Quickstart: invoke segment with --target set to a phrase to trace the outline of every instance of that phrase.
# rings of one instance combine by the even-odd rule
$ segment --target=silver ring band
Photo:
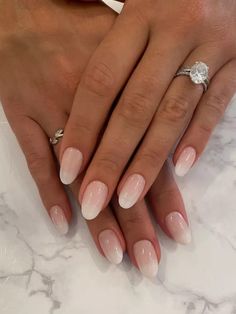
[[[59,142],[60,138],[62,138],[64,134],[64,130],[61,128],[57,130],[56,131],[54,135],[54,136],[49,139],[50,143],[50,144],[55,145]]]
[[[190,77],[191,81],[195,84],[199,85],[200,83],[203,87],[205,93],[206,92],[208,88],[210,82],[209,77],[209,68],[205,63],[197,61],[192,67],[184,67],[179,69],[176,74],[175,77],[182,76],[182,75]]]

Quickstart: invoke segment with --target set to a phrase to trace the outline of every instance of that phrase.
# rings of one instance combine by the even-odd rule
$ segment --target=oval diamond
[[[205,82],[208,78],[208,72],[209,68],[208,67],[205,63],[201,62],[196,62],[192,67],[190,71],[190,77],[192,81],[196,84],[201,84]]]

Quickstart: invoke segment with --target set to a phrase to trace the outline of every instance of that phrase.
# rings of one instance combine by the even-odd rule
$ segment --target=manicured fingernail
[[[136,174],[132,174],[134,175],[129,176],[120,192],[119,197],[119,205],[123,208],[127,209],[133,206],[138,200],[144,189],[145,184],[145,180],[142,175]]]
[[[108,190],[107,186],[103,183],[99,181],[92,181],[87,187],[84,193],[81,206],[82,214],[85,219],[90,220],[94,219],[100,212],[102,210],[107,198]]]
[[[69,226],[64,213],[61,207],[60,207],[56,205],[50,209],[50,216],[53,223],[60,234],[63,235],[67,234],[69,229]]]
[[[77,149],[70,147],[64,151],[61,162],[60,173],[60,178],[62,182],[62,183],[67,185],[72,183],[77,177],[80,171],[82,165],[83,157],[81,152]]]
[[[156,253],[152,243],[150,241],[146,240],[142,240],[140,241],[135,243],[133,248],[136,261],[140,270],[143,274],[143,275],[147,277],[152,278],[156,276],[158,271],[158,261]]]
[[[181,154],[177,161],[175,168],[175,172],[177,176],[185,176],[191,168],[195,161],[196,157],[196,151],[195,149],[191,147],[188,147],[184,149]]]
[[[123,252],[120,242],[115,233],[111,230],[103,230],[99,235],[99,242],[104,253],[106,257],[110,262],[114,264],[120,264],[123,258]]]
[[[167,215],[165,219],[167,228],[175,241],[181,244],[189,244],[191,241],[191,231],[187,223],[182,215],[178,212],[171,212],[171,213]]]

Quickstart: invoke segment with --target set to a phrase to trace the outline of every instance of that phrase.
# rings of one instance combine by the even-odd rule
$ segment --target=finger
[[[29,170],[37,186],[42,201],[47,211],[59,233],[64,234],[68,233],[69,226],[72,216],[70,204],[62,184],[58,176],[56,164],[49,143],[48,138],[40,126],[36,122],[29,118],[18,118],[17,123],[12,123],[14,131],[21,147],[25,155]]]
[[[176,53],[176,47],[180,44],[176,41],[172,40],[166,40],[164,45],[160,45],[160,48],[156,48],[156,42],[150,43],[143,58],[130,79],[110,119],[104,135],[96,152],[87,170],[86,175],[80,190],[79,198],[82,204],[82,214],[88,219],[92,219],[106,206],[110,199],[125,167],[145,132],[157,108],[157,106],[169,84],[169,80],[173,77],[181,61],[184,57],[182,52]],[[88,197],[91,193],[95,194],[94,199],[98,199],[96,194],[100,195],[99,203],[88,202]],[[186,48],[186,53],[190,50]],[[142,185],[144,181],[139,183]],[[162,42],[161,38],[158,39]]]
[[[169,88],[161,102],[150,127],[134,158],[121,181],[118,188],[119,202],[123,208],[128,208],[144,197],[156,178],[162,167],[164,162],[167,158],[170,151],[188,124],[203,93],[203,89],[201,85],[194,85],[188,77],[181,76],[173,80]],[[204,49],[200,47],[187,58],[185,65],[194,64],[196,60],[203,60],[210,68],[210,76],[211,78],[224,62],[224,55],[216,54],[215,50],[209,49]]]
[[[109,206],[95,219],[87,222],[88,227],[96,245],[100,253],[107,258],[110,262],[114,264],[118,264],[122,262],[123,257],[123,253],[126,249],[126,245],[124,237],[115,217],[110,207]],[[76,192],[76,189],[73,191]]]
[[[99,134],[104,123],[107,118],[112,105],[115,99],[134,67],[138,59],[145,48],[148,36],[147,26],[142,23],[132,14],[122,13],[117,19],[110,32],[99,46],[91,58],[81,78],[75,97],[71,113],[65,129],[64,137],[62,142],[60,158],[62,166],[61,175],[61,181],[65,184],[70,184],[85,167],[95,148]],[[68,158],[68,153],[75,160],[79,157],[80,163],[73,166],[73,170],[68,175],[67,168],[68,164],[67,160],[72,158]],[[127,27],[129,31],[123,31]],[[139,36],[136,36],[138,32]]]
[[[201,100],[197,108],[190,124],[176,149],[174,156],[175,171],[178,176],[185,176],[187,173],[198,159],[206,146],[211,134],[219,121],[223,116],[226,109],[236,91],[236,80],[235,76],[236,68],[236,60],[234,59],[226,64],[214,77],[207,92]]]
[[[101,255],[105,257],[110,263],[115,264],[120,264],[123,259],[123,255],[126,250],[126,245],[124,237],[120,227],[116,219],[110,206],[107,206],[105,210],[95,219],[90,221],[86,220],[86,223],[97,248]],[[82,173],[71,185],[70,183],[70,188],[76,198],[82,181],[83,175]],[[60,146],[56,153],[58,159],[59,157]]]
[[[121,263],[125,249],[125,241],[122,232],[112,211],[110,207],[107,207],[104,211],[96,220],[90,221],[86,221],[91,234],[99,252],[108,259],[111,263],[116,264]],[[68,116],[60,113],[56,114],[54,112],[54,119],[45,119],[42,123],[45,129],[49,136],[53,136],[53,135],[57,129],[61,128],[63,129],[67,122]],[[82,174],[69,186],[75,196],[77,197],[78,191],[82,181]],[[61,141],[59,141],[58,144],[54,145],[53,148],[57,159],[59,160],[59,157]]]
[[[150,207],[158,223],[163,230],[166,234],[177,242],[182,244],[186,244],[190,243],[191,239],[191,233],[183,200],[181,194],[175,181],[173,177],[172,172],[169,165],[169,161],[166,161],[157,178],[147,195],[147,198],[150,203]]]
[[[158,264],[160,260],[161,255],[160,251],[160,247],[157,239],[155,233],[148,211],[147,207],[144,200],[141,201],[133,207],[128,211],[124,211],[119,205],[116,197],[112,201],[114,208],[115,212],[125,238],[127,247],[127,251],[132,262],[144,275],[151,278],[157,275],[158,268]],[[102,211],[98,217],[104,213]]]

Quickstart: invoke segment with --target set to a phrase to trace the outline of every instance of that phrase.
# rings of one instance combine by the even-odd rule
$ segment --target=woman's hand
[[[60,6],[50,1],[30,2],[22,0],[22,7],[16,7],[13,2],[7,1],[0,3],[0,95],[7,118],[23,150],[31,173],[38,187],[39,192],[46,209],[61,234],[67,233],[71,217],[71,211],[70,204],[63,186],[59,179],[56,158],[59,157],[60,143],[52,147],[49,143],[49,139],[58,127],[64,127],[70,114],[72,101],[80,78],[89,58],[110,29],[116,17],[112,11],[102,5],[76,5],[60,2]],[[160,247],[145,202],[141,201],[129,211],[123,211],[118,205],[117,200],[114,196],[113,203],[104,210],[98,218],[87,222],[92,235],[99,251],[115,264],[121,262],[123,254],[126,248],[133,263],[147,276],[155,276],[160,258]],[[169,169],[167,162],[145,200],[150,203],[154,216],[167,235],[181,243],[188,243],[191,237],[183,202],[181,196]],[[82,179],[82,174],[71,186],[76,196]]]
[[[123,10],[110,31],[92,56],[83,74],[76,93],[73,106],[65,132],[60,153],[61,169],[61,180],[66,184],[71,183],[77,176],[90,163],[80,190],[79,197],[84,217],[88,219],[94,219],[102,209],[106,207],[118,185],[119,204],[124,208],[129,208],[145,196],[156,178],[170,151],[181,136],[182,138],[174,154],[175,171],[179,175],[184,175],[202,153],[212,131],[224,112],[236,88],[236,34],[236,2],[231,0],[189,1],[130,0],[125,2]],[[197,60],[208,64],[211,82],[208,91],[203,95],[203,84],[196,85],[185,75],[174,79],[177,70],[182,66],[192,66]],[[94,154],[100,132],[109,117],[109,121],[100,143]],[[121,96],[114,109],[112,105],[123,88]],[[80,156],[82,162],[78,165],[76,156]]]
[[[37,184],[43,203],[53,218],[59,210],[54,205],[59,205],[68,222],[71,218],[70,206],[63,187],[58,177],[54,154],[47,139],[53,135],[58,126],[64,127],[67,122],[77,85],[82,72],[92,53],[104,37],[115,18],[115,14],[101,4],[88,5],[68,4],[62,1],[56,2],[44,0],[36,2],[23,0],[18,2],[6,1],[0,1],[0,95],[7,118],[23,150],[33,177]],[[63,231],[66,232],[66,224]]]

